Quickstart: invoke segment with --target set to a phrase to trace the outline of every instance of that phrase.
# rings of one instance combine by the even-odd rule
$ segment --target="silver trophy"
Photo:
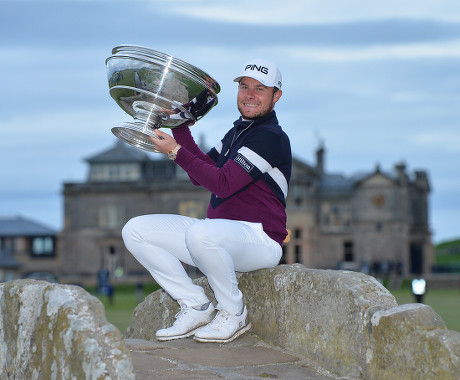
[[[110,57],[106,59],[107,75],[111,96],[122,109],[134,118],[134,121],[124,122],[112,128],[112,133],[120,139],[138,148],[149,151],[158,152],[149,137],[158,138],[154,131],[159,127],[174,128],[185,123],[198,121],[218,103],[217,95],[220,91],[220,86],[211,76],[194,66],[170,55],[144,47],[132,45],[122,45],[114,48]]]

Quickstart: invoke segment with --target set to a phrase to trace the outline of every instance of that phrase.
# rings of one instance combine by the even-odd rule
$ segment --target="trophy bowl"
[[[112,128],[112,133],[120,139],[135,147],[148,151],[157,152],[153,143],[149,138],[158,138],[154,130],[161,127],[168,128],[175,128],[187,122],[194,123],[199,120],[213,108],[218,102],[217,95],[220,91],[220,85],[208,74],[196,67],[182,60],[167,54],[141,46],[131,45],[121,45],[113,48],[111,56],[106,59],[107,76],[110,94],[117,104],[135,120],[126,121]]]

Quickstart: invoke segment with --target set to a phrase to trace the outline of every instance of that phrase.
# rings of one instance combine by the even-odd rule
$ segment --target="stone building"
[[[347,177],[340,174],[328,174],[324,168],[325,155],[324,148],[320,147],[317,151],[316,165],[312,167],[296,160],[293,166],[293,173],[290,186],[288,208],[288,226],[291,232],[290,241],[285,247],[284,259],[287,263],[300,262],[310,268],[337,268],[355,270],[376,275],[395,274],[403,275],[425,273],[429,272],[434,262],[434,252],[432,247],[428,216],[428,198],[430,187],[426,172],[422,171],[408,173],[404,164],[397,164],[392,172],[386,173],[377,166],[374,171]]]
[[[109,271],[111,278],[116,280],[138,282],[150,278],[146,271],[127,251],[121,238],[121,229],[128,220],[134,216],[153,213],[178,213],[195,217],[205,217],[209,195],[207,191],[191,184],[186,173],[168,159],[160,159],[159,154],[149,154],[117,140],[113,147],[88,159],[89,169],[87,181],[82,183],[65,183],[63,191],[64,199],[64,224],[61,238],[63,258],[60,277],[65,282],[90,283],[96,280],[99,271],[105,270]]]
[[[58,272],[59,268],[59,260],[56,243],[57,239],[57,231],[33,220],[17,215],[12,216],[0,216],[0,282],[8,281],[25,277],[53,280],[54,274]]]
[[[374,171],[351,177],[327,173],[324,168],[325,152],[323,147],[319,147],[314,166],[294,158],[292,178],[287,203],[289,236],[284,246],[282,262],[291,263],[298,262],[312,268],[339,268],[363,271],[372,274],[396,272],[403,274],[428,272],[433,262],[433,252],[428,220],[428,196],[430,189],[426,173],[421,171],[409,174],[403,164],[396,165],[392,173],[384,173],[377,167]],[[150,276],[125,249],[121,236],[121,229],[127,220],[138,215],[152,213],[176,213],[197,217],[205,217],[210,195],[206,189],[192,185],[184,171],[162,155],[150,154],[117,141],[110,149],[87,159],[89,172],[85,183],[64,183],[64,225],[61,236],[62,263],[59,275],[63,282],[93,283],[101,270],[108,271],[114,281],[135,282],[150,280]]]

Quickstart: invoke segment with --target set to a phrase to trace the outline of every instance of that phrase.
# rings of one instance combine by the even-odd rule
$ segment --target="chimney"
[[[321,174],[324,174],[324,169],[325,171],[324,164],[324,158],[325,150],[323,141],[320,141],[319,146],[316,152],[316,167],[317,171]]]

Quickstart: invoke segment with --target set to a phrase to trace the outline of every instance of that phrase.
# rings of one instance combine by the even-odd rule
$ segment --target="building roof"
[[[352,178],[356,184],[357,185],[358,185],[377,175],[379,175],[385,178],[390,181],[396,181],[397,177],[397,174],[393,172],[388,172],[382,171],[379,164],[377,164],[374,171],[370,172],[363,172],[357,173],[352,176]]]
[[[146,152],[139,149],[133,147],[125,143],[121,140],[117,139],[115,144],[107,150],[86,159],[90,164],[99,163],[120,163],[135,162],[150,161],[150,159]]]
[[[340,174],[326,174],[321,177],[319,184],[319,187],[322,192],[327,193],[351,193],[353,187],[354,181]]]
[[[296,168],[304,172],[306,172],[317,175],[319,173],[317,167],[314,167],[300,159],[293,156],[292,159],[292,164],[293,170]]]
[[[52,236],[57,234],[55,230],[35,221],[25,218],[21,216],[0,216],[0,236]]]

